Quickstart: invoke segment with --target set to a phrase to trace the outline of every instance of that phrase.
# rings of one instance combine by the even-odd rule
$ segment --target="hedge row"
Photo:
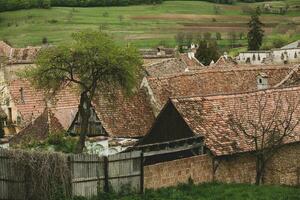
[[[39,8],[51,8],[51,6],[56,6],[77,7],[83,7],[104,6],[125,6],[129,5],[150,4],[157,4],[162,3],[163,0],[0,0],[0,12],[3,11],[9,11],[22,9]]]

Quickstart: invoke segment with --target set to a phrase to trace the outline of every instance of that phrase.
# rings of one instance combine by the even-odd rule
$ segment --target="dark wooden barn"
[[[185,157],[202,154],[204,153],[203,144],[203,138],[199,135],[195,134],[187,124],[176,108],[171,101],[169,101],[162,110],[158,116],[152,127],[149,131],[144,138],[142,138],[139,142],[133,149],[138,150],[142,150],[146,159],[146,164],[151,164],[164,161],[172,160]]]

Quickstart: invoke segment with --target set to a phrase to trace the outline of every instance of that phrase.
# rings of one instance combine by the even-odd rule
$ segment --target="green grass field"
[[[47,37],[49,42],[55,44],[61,43],[69,40],[72,33],[79,30],[90,29],[101,29],[106,31],[115,37],[118,42],[123,43],[129,43],[141,47],[151,47],[159,45],[173,46],[175,43],[174,36],[179,32],[187,32],[196,35],[202,34],[210,31],[213,35],[219,31],[224,39],[218,42],[223,47],[229,46],[230,42],[226,39],[228,32],[234,31],[238,34],[241,32],[247,32],[247,23],[249,19],[249,15],[243,14],[242,8],[246,6],[250,6],[254,7],[260,4],[246,4],[238,3],[234,5],[224,5],[198,1],[167,1],[160,5],[147,5],[123,7],[105,7],[83,8],[53,8],[48,10],[38,9],[15,11],[0,13],[0,40],[8,40],[15,46],[21,47],[29,45],[40,45],[43,37]],[[291,9],[286,15],[280,15],[270,14],[262,15],[262,20],[266,25],[265,30],[267,35],[266,40],[267,40],[279,34],[285,35],[291,40],[300,38],[300,10]],[[291,5],[300,4],[300,0],[288,0]],[[281,1],[270,2],[273,6],[284,5]],[[215,5],[219,6],[221,10],[221,14],[215,14]],[[236,43],[244,45],[246,40],[237,40]]]
[[[208,184],[194,185],[190,184],[180,185],[176,187],[166,188],[160,189],[155,191],[153,190],[147,190],[144,195],[132,195],[128,194],[127,195],[128,191],[120,195],[112,194],[105,194],[99,195],[100,197],[91,200],[155,200],[300,200],[300,189],[298,188],[278,186],[259,186],[243,184],[229,184],[207,183]],[[78,200],[85,200],[82,198],[78,198]]]

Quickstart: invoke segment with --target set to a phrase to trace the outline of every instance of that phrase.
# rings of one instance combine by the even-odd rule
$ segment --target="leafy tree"
[[[216,38],[217,40],[221,40],[222,38],[222,36],[220,32],[217,32],[216,34]]]
[[[86,135],[88,131],[88,123],[91,113],[91,104],[97,92],[112,89],[118,86],[128,93],[130,93],[135,85],[139,74],[139,66],[141,66],[141,62],[138,51],[130,47],[125,47],[117,46],[107,34],[101,32],[91,31],[79,32],[72,35],[73,39],[72,43],[55,47],[51,47],[44,49],[39,53],[36,61],[37,67],[33,68],[27,69],[23,75],[30,80],[35,87],[43,89],[47,92],[53,93],[63,88],[66,84],[71,83],[77,86],[80,92],[80,96],[79,113],[81,117],[80,138],[77,148],[77,152],[82,152],[84,145]]]
[[[204,39],[206,40],[210,40],[211,38],[211,33],[209,32],[205,32],[203,36]]]
[[[237,39],[237,36],[235,32],[229,32],[229,39],[231,43],[231,45],[233,48]]]
[[[213,59],[213,61],[216,61],[220,57],[220,53],[219,53],[216,41],[209,41],[203,40],[199,42],[199,46],[196,52],[195,56],[199,61],[205,65],[209,65]]]
[[[260,20],[259,18],[260,12],[258,8],[255,13],[252,15],[248,25],[250,29],[247,36],[248,38],[248,50],[259,50],[262,44],[263,37],[264,35],[264,31],[262,28],[264,25]]]
[[[183,52],[183,47],[185,44],[185,34],[181,32],[177,33],[177,35],[175,36],[175,40],[176,40],[178,46],[179,52]]]

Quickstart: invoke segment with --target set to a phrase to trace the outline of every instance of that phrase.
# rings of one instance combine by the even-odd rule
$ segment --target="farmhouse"
[[[188,170],[187,174],[179,177],[173,176],[167,181],[154,180],[155,178],[151,171],[146,178],[150,187],[154,188],[171,185],[175,182],[179,182],[186,177],[190,176],[197,182],[214,181],[248,183],[255,183],[255,158],[253,152],[255,148],[254,142],[240,131],[236,131],[230,124],[230,120],[233,115],[237,115],[242,117],[238,119],[249,118],[257,120],[260,112],[258,108],[258,101],[263,100],[264,109],[262,116],[264,120],[263,123],[269,123],[268,119],[278,107],[278,98],[283,105],[290,104],[292,100],[299,106],[300,88],[298,87],[271,89],[253,92],[222,95],[179,97],[170,98],[168,102],[164,107],[150,130],[144,138],[140,140],[135,149],[141,149],[147,154],[151,155],[151,151],[157,152],[158,150],[163,151],[165,146],[160,144],[181,140],[187,140],[196,136],[203,138],[204,143],[199,142],[200,148],[203,144],[203,150],[194,152],[193,147],[189,149],[192,153],[189,155],[201,155],[163,163],[157,163],[157,167],[165,168],[166,165],[171,166],[176,163],[180,165],[175,168],[169,167],[169,174]],[[283,140],[283,146],[275,156],[268,163],[265,179],[266,183],[286,184],[293,185],[299,184],[299,179],[298,172],[300,165],[300,127],[297,121],[300,115],[300,107],[298,106],[293,110],[292,120],[296,125],[291,134]],[[181,144],[174,147],[173,154],[182,154],[183,147],[190,146],[193,142],[186,141]],[[156,162],[156,160],[149,157],[148,162]],[[254,128],[248,130],[250,134],[254,134]],[[164,171],[159,171],[158,177],[162,174],[167,173]],[[188,168],[180,169],[181,165]],[[282,107],[286,112],[288,107]],[[283,118],[285,115],[277,115]],[[201,169],[201,173],[196,172]],[[179,151],[176,153],[176,147]],[[151,148],[154,145],[155,149]]]

